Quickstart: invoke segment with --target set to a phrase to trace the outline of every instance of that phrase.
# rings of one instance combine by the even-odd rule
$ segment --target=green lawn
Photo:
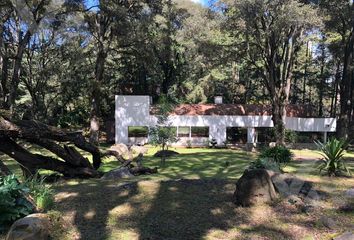
[[[321,207],[319,211],[309,214],[304,213],[281,202],[274,205],[266,205],[250,208],[237,208],[232,202],[232,196],[235,189],[235,183],[249,163],[256,158],[257,154],[238,150],[192,148],[194,149],[171,149],[178,151],[180,155],[168,158],[164,167],[160,167],[160,159],[152,157],[157,148],[149,148],[149,152],[144,158],[144,165],[152,167],[159,166],[159,174],[142,176],[127,180],[113,181],[105,181],[98,179],[61,181],[53,185],[56,192],[56,202],[55,211],[65,219],[53,239],[115,239],[140,240],[151,239],[155,240],[164,239],[212,239],[330,239],[346,230],[352,229],[354,221],[354,213],[343,213],[336,210],[338,206],[344,203],[343,192],[347,189],[354,186],[354,178],[331,178],[320,176],[315,168],[315,162],[320,156],[318,152],[306,150],[294,151],[296,160],[286,167],[285,171],[296,173],[299,178],[313,182],[316,188],[328,194],[328,198],[319,200]],[[330,216],[340,227],[334,230],[327,229],[320,221],[321,216]],[[107,158],[100,170],[106,172],[118,166],[117,161],[112,158]],[[18,166],[7,159],[6,164],[18,174]],[[354,154],[346,154],[347,158],[354,159]],[[354,172],[354,162],[350,161],[349,165]]]
[[[151,180],[169,179],[190,178],[210,178],[233,179],[239,178],[249,162],[255,159],[256,154],[243,151],[220,149],[194,148],[190,149],[182,148],[171,148],[171,150],[175,150],[181,154],[167,159],[165,166],[161,166],[160,159],[152,156],[158,151],[158,148],[151,147],[145,156],[143,162],[146,167],[158,167],[160,172],[156,175],[141,176],[140,178]],[[118,163],[113,157],[105,160],[100,170],[106,172],[120,165]]]

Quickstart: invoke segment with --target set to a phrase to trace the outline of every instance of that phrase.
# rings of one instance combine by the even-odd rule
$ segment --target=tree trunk
[[[0,176],[4,176],[11,175],[11,172],[7,166],[0,160]]]
[[[332,117],[336,117],[337,104],[338,94],[338,90],[340,79],[340,66],[341,68],[340,60],[338,60],[336,69],[334,85],[333,87],[334,89],[333,95],[331,100],[331,104],[330,115]]]
[[[13,114],[15,102],[17,97],[18,87],[20,80],[21,71],[23,55],[26,47],[31,37],[31,34],[29,30],[28,30],[24,37],[19,41],[19,44],[16,55],[13,69],[13,73],[11,83],[11,87],[10,91],[9,96],[6,100],[7,100],[5,106],[7,110],[10,110],[10,113]]]
[[[7,137],[0,137],[0,141],[3,143],[0,146],[0,151],[6,154],[17,161],[29,174],[34,175],[39,169],[43,169],[55,171],[61,173],[65,176],[70,177],[98,177],[99,175],[97,171],[91,168],[78,167],[74,167],[68,163],[60,161],[54,158],[37,154],[33,154],[28,151],[19,145],[11,139]]]
[[[286,104],[278,102],[274,102],[272,106],[272,118],[275,129],[275,131],[276,141],[277,145],[284,146],[285,144],[285,126],[286,108]]]
[[[346,44],[345,51],[343,69],[343,73],[342,80],[340,84],[340,111],[338,123],[337,133],[337,137],[340,138],[347,139],[349,131],[351,116],[352,108],[352,104],[351,93],[353,86],[351,75],[353,64],[353,54],[354,36],[354,32],[351,32],[348,43]]]
[[[319,97],[319,105],[318,111],[319,117],[323,117],[323,103],[324,87],[326,79],[325,74],[325,53],[325,47],[323,42],[320,47],[321,49],[321,63],[320,78],[319,89],[318,87],[319,93],[318,91]],[[324,39],[321,40],[324,41]]]
[[[41,168],[57,171],[67,176],[71,176],[76,175],[80,177],[91,177],[98,176],[96,169],[100,168],[101,160],[101,154],[98,148],[86,141],[80,132],[69,132],[34,121],[23,120],[15,122],[10,121],[0,116],[0,132],[1,144],[0,151],[3,152],[16,160],[25,168],[28,173],[32,174]],[[33,154],[24,149],[12,139],[20,138],[45,148],[54,153],[65,161],[60,161],[54,158]],[[85,158],[74,148],[70,146],[64,145],[64,148],[53,141],[64,142],[71,142],[77,147],[91,153],[93,157],[93,168],[89,161]]]
[[[104,71],[105,63],[107,56],[107,54],[103,45],[104,44],[99,44],[99,50],[97,54],[95,72],[95,79],[92,85],[91,101],[92,101],[91,115],[90,124],[90,142],[95,145],[98,146],[100,133],[99,134],[100,128],[100,117],[101,113],[100,109],[101,103],[101,86],[104,76]]]

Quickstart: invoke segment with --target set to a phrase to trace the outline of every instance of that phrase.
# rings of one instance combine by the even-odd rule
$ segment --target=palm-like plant
[[[346,166],[345,162],[343,158],[345,150],[348,144],[347,141],[343,140],[339,140],[335,138],[331,138],[328,142],[324,143],[322,143],[318,141],[315,142],[321,152],[321,155],[325,158],[323,159],[322,159],[319,166],[318,167],[321,173],[322,171],[326,171],[329,176],[339,176],[344,171],[348,173],[349,174],[351,174],[349,169]]]

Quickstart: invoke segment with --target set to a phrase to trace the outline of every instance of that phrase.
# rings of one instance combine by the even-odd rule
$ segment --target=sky
[[[92,6],[97,4],[98,2],[98,0],[86,0],[86,4],[89,6]],[[202,5],[206,5],[208,4],[208,0],[191,0],[191,1],[202,4]]]

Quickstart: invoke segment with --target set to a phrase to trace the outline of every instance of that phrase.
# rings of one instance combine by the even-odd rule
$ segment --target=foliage
[[[291,161],[293,156],[293,155],[289,149],[283,146],[277,146],[273,147],[267,148],[262,151],[259,156],[260,159],[268,159],[280,165],[285,165]]]
[[[280,167],[279,163],[274,161],[269,158],[257,158],[255,161],[251,162],[248,168],[251,169],[264,169],[271,170],[276,172],[280,172]]]
[[[335,138],[331,138],[328,142],[324,143],[322,143],[318,141],[315,142],[321,152],[322,156],[325,158],[321,160],[321,161],[318,167],[321,173],[322,171],[326,171],[329,177],[330,176],[339,176],[344,171],[350,175],[350,171],[347,167],[343,158],[345,151],[346,146],[347,147],[348,143],[344,140],[339,140]]]
[[[176,129],[176,127],[171,127],[168,121],[168,115],[172,110],[174,107],[174,105],[171,100],[166,95],[162,95],[159,101],[158,106],[158,119],[157,126],[149,128],[149,139],[150,143],[156,146],[160,146],[162,150],[163,151],[168,149],[168,145],[177,142],[178,140]]]
[[[296,143],[298,139],[298,134],[294,131],[290,130],[286,130],[285,132],[285,136],[286,142],[291,143]]]
[[[186,143],[187,147],[186,145],[187,148],[192,148],[192,141],[191,140],[187,140]]]
[[[352,74],[353,64],[353,12],[354,4],[346,0],[327,0],[317,1],[283,0],[266,1],[252,0],[229,0],[211,1],[207,7],[189,0],[123,1],[97,1],[97,7],[89,8],[90,1],[77,0],[73,1],[27,1],[23,11],[18,11],[11,1],[5,1],[0,10],[0,69],[2,73],[0,91],[0,106],[7,109],[12,108],[12,116],[32,118],[57,126],[75,128],[87,126],[95,108],[101,124],[114,115],[114,94],[151,95],[155,101],[163,94],[185,103],[211,103],[215,95],[223,95],[225,103],[250,104],[272,104],[279,116],[274,117],[278,129],[284,136],[283,107],[288,104],[310,105],[321,116],[328,114],[334,117],[339,114],[341,119],[349,119],[343,124],[338,124],[338,129],[350,126],[353,98]],[[34,32],[29,31],[31,22],[40,23]],[[348,130],[343,135],[350,135]]]
[[[215,148],[217,144],[217,140],[214,138],[213,137],[210,141],[210,146],[213,148]]]
[[[150,144],[157,146],[160,146],[162,151],[167,150],[169,145],[178,141],[178,139],[176,135],[176,129],[173,127],[167,126],[155,126],[157,127],[150,128],[149,135],[149,140]]]
[[[44,177],[40,177],[36,174],[31,178],[27,180],[25,184],[28,188],[30,192],[32,197],[33,197],[38,208],[44,211],[49,210],[54,204],[54,193],[50,186],[46,185],[45,183],[45,179]]]
[[[24,194],[28,194],[29,190],[24,184],[20,184],[14,175],[10,175],[5,177],[0,177],[0,225],[10,223],[22,217],[30,214],[33,210],[32,205],[24,198]]]

